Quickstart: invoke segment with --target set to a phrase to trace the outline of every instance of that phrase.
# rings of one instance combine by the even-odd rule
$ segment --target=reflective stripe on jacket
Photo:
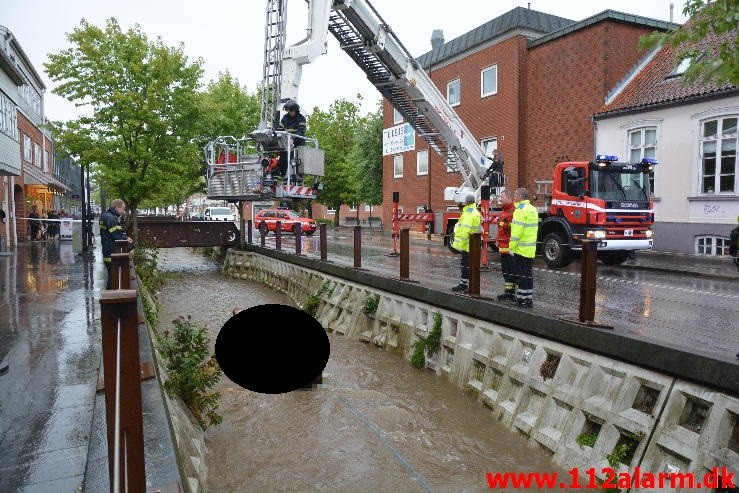
[[[531,258],[535,257],[538,226],[538,212],[527,199],[515,204],[511,226],[511,235],[509,245],[510,252],[524,257]]]
[[[509,242],[511,234],[511,225],[514,208],[513,202],[503,206],[501,213],[497,217],[497,222],[498,226],[497,233],[495,238],[496,244],[501,254],[507,254],[509,251]]]
[[[461,215],[454,229],[454,240],[452,246],[455,250],[469,252],[469,234],[481,233],[481,226],[482,217],[475,204],[472,203],[465,206]]]

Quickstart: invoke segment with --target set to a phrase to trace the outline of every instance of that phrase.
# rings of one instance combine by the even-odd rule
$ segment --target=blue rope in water
[[[383,436],[378,428],[374,424],[370,422],[362,412],[354,406],[344,397],[340,394],[337,393],[339,400],[369,428],[409,471],[418,481],[428,493],[434,493],[434,491],[403,455]]]

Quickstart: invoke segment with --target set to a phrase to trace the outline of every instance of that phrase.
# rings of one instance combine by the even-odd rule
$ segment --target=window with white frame
[[[393,156],[393,166],[394,178],[403,178],[403,157],[402,153],[397,155]]]
[[[398,124],[403,123],[403,116],[397,109],[393,108],[393,124]]]
[[[357,212],[358,210],[358,206],[356,204],[352,204],[348,206],[348,210],[351,212]]]
[[[486,157],[492,159],[494,150],[497,149],[497,140],[496,136],[491,138],[481,139],[481,146],[483,150]],[[489,166],[491,164],[488,162],[485,166]]]
[[[637,163],[646,158],[651,158],[656,159],[657,155],[657,127],[643,127],[630,130],[628,135],[629,149],[629,163]],[[654,174],[650,174],[649,178],[650,186],[650,193],[654,195]]]
[[[497,92],[497,65],[493,65],[482,70],[481,73],[481,97],[484,97],[496,94]]]
[[[695,251],[697,255],[718,256],[729,255],[730,242],[729,238],[713,236],[697,236],[695,244]]]
[[[333,215],[336,213],[336,209],[331,206],[328,206],[326,210],[326,215]]]
[[[0,92],[0,131],[17,140],[17,110],[15,104],[4,94]]]
[[[41,168],[42,167],[41,158],[41,147],[36,143],[33,144],[34,159],[34,163],[37,167]]]
[[[32,142],[30,137],[24,134],[24,143],[23,147],[24,151],[24,160],[30,163],[32,162],[33,153],[32,148]]]
[[[737,152],[737,140],[739,135],[737,131],[737,116],[729,116],[703,121],[701,125],[700,157],[701,161],[701,176],[700,193],[707,194],[727,193],[736,194],[737,190],[736,170]]]
[[[428,175],[429,157],[428,150],[422,150],[417,152],[417,175],[419,176],[424,175]]]
[[[372,204],[365,204],[364,208],[365,212],[371,212],[373,207],[372,208]]]
[[[461,80],[458,78],[447,83],[447,100],[451,106],[458,106],[461,102]]]
[[[18,91],[21,96],[38,116],[42,115],[41,114],[41,97],[39,93],[31,86],[27,84],[18,87]]]

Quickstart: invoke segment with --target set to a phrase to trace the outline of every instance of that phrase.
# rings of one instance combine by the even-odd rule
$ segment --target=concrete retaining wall
[[[426,366],[473,395],[505,426],[520,433],[528,441],[550,452],[556,462],[567,468],[578,467],[581,473],[593,466],[599,479],[607,479],[601,468],[610,467],[608,456],[618,471],[640,466],[642,471],[707,473],[714,466],[726,466],[733,471],[739,471],[739,400],[735,396],[658,372],[485,320],[415,298],[407,297],[289,262],[283,259],[247,251],[229,250],[223,269],[227,276],[263,283],[289,296],[302,307],[310,296],[319,296],[321,302],[315,316],[326,329],[394,351],[410,359],[414,342],[427,335],[437,312],[442,317],[442,345],[437,353],[426,357]],[[377,313],[368,317],[361,310],[368,296],[379,296]]]

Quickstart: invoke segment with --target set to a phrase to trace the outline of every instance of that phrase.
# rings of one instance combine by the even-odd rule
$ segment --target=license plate
[[[624,230],[624,236],[630,237],[634,235],[633,229],[628,229]]]
[[[599,242],[598,241],[597,248],[605,248],[607,246],[607,242],[601,242],[603,241]]]

